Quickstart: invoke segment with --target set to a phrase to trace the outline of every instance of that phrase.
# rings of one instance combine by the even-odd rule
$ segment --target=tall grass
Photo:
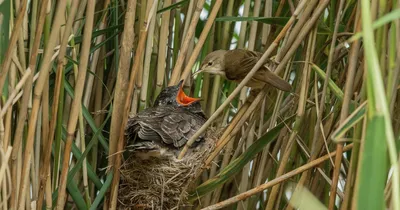
[[[216,148],[206,160],[204,173],[196,175],[198,180],[189,197],[194,209],[361,209],[400,209],[399,141],[400,129],[399,83],[400,63],[400,1],[288,0],[255,0],[233,1],[211,0],[129,0],[125,1],[109,0],[66,1],[44,0],[0,0],[0,87],[1,91],[0,110],[0,204],[2,209],[118,209],[119,167],[124,160],[124,128],[129,114],[134,114],[152,105],[155,98],[163,88],[185,78],[185,90],[189,95],[203,98],[202,107],[209,119],[181,151],[180,159],[195,139],[210,126],[218,127],[223,134],[216,143]],[[214,50],[236,48],[255,50],[264,54],[240,84],[202,72],[193,79],[192,75],[207,54]],[[274,62],[273,71],[292,84],[294,90],[288,94],[267,86],[248,101],[248,89],[245,85],[267,59]]]

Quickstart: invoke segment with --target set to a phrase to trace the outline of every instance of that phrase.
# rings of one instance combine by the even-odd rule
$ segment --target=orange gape
[[[187,106],[185,105],[190,105],[192,103],[200,100],[200,98],[193,98],[186,95],[183,90],[183,82],[179,89],[179,93],[178,91],[177,97],[176,99],[179,104],[182,105]]]

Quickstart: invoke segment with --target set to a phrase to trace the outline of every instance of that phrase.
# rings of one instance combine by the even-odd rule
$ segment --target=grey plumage
[[[184,146],[191,136],[204,124],[207,119],[204,114],[198,101],[195,101],[187,105],[182,105],[176,102],[179,90],[182,84],[182,80],[177,86],[171,86],[164,89],[157,98],[153,107],[148,108],[139,113],[135,116],[129,118],[125,129],[125,133],[127,141],[127,149],[136,153],[141,153],[142,158],[149,156],[167,156],[176,153],[180,148]],[[197,143],[199,143],[203,140],[204,136],[202,135],[197,139]],[[146,152],[146,156],[142,154]],[[153,152],[155,154],[148,155]]]

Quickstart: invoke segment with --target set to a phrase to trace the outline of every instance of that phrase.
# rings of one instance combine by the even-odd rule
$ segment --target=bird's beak
[[[194,77],[198,74],[202,72],[204,72],[206,71],[201,69],[193,73],[192,77]]]
[[[217,70],[213,70],[205,69],[207,70],[200,69],[202,70],[199,70],[194,73],[193,72],[193,77],[200,73],[208,73],[216,75],[219,75],[225,77],[225,72],[223,71]]]
[[[178,103],[185,106],[189,105],[197,101],[199,101],[202,99],[200,98],[193,98],[186,95],[183,90],[183,80],[181,80],[179,89],[176,100],[177,100]]]

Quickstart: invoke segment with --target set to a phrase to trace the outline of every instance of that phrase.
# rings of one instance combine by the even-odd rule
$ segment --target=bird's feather
[[[162,107],[157,107],[149,108],[129,120],[126,130],[126,135],[132,135],[132,133],[137,133],[140,139],[147,141],[152,141],[158,144],[179,148],[186,144],[187,140],[204,124],[206,120],[202,115],[196,114],[183,110],[184,109],[170,106],[164,106]],[[201,136],[198,140],[202,138]]]
[[[262,56],[264,54],[257,52],[248,50],[240,49],[236,49],[227,51],[225,55],[225,72],[227,79],[236,81],[237,82],[241,82],[247,75],[255,65]],[[267,83],[281,90],[287,91],[291,91],[291,85],[280,77],[269,70],[269,69],[265,66],[271,62],[268,59],[264,64],[257,72],[250,81],[246,85],[250,87],[259,88],[263,87],[263,83]]]

